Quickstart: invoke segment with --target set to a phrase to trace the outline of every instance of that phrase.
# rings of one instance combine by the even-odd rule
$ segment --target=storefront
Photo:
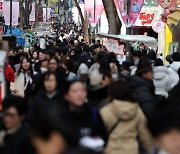
[[[147,35],[153,37],[158,38],[158,34],[156,33],[152,30],[152,26],[154,22],[160,20],[161,18],[162,13],[163,15],[163,9],[159,6],[158,5],[150,6],[144,5],[142,8],[140,13],[135,23],[132,28],[132,33],[135,35],[143,35],[146,31],[147,33]]]
[[[168,21],[167,19],[168,24],[171,28],[172,34],[172,43],[173,41],[175,45],[176,43],[176,47],[178,43],[178,47],[177,50],[180,51],[180,8],[177,8],[176,11],[168,16]]]

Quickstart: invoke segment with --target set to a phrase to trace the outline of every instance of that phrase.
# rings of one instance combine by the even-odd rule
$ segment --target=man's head
[[[139,61],[139,63],[137,67],[136,75],[137,75],[149,80],[153,80],[153,70],[151,64],[147,58],[146,57],[142,57]]]
[[[94,46],[94,50],[97,54],[98,53],[101,51],[101,45],[99,44],[95,44]]]
[[[152,135],[154,138],[158,147],[161,149],[165,150],[167,153],[172,154],[179,154],[180,152],[180,109],[179,105],[169,101],[167,102],[165,101],[156,106],[156,107],[151,117],[148,121],[148,125]]]
[[[17,52],[19,54],[23,53],[24,51],[24,50],[23,46],[19,46]]]
[[[5,128],[7,129],[11,129],[15,128],[21,124],[24,118],[26,106],[25,105],[25,100],[22,98],[18,96],[17,96],[10,95],[6,97],[3,102],[3,123]]]

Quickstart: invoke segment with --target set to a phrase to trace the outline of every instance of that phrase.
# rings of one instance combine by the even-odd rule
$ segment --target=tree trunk
[[[121,28],[122,24],[117,12],[115,4],[113,0],[102,0],[104,5],[105,10],[107,17],[108,21],[109,29],[108,33],[111,34],[120,34],[121,30]]]
[[[41,4],[41,0],[39,0],[39,3],[37,3],[37,0],[35,0],[35,21],[34,25],[35,27],[38,26],[39,22],[38,19],[38,15],[39,7]]]
[[[20,28],[24,28],[24,24],[25,14],[25,12],[23,4],[25,2],[20,0],[19,2],[19,6],[20,18],[20,22],[19,26]]]
[[[83,32],[84,40],[89,43],[89,39],[88,30],[88,17],[86,12],[83,26]]]
[[[81,20],[83,28],[83,36],[85,41],[88,42],[89,42],[88,29],[88,18],[86,13],[84,18],[83,15],[83,14],[78,2],[78,0],[74,0],[75,4],[76,8],[77,7]]]
[[[20,22],[19,26],[20,28],[24,28],[28,29],[29,27],[29,16],[31,12],[32,8],[32,0],[19,0],[19,7],[20,11],[19,9],[20,13]]]

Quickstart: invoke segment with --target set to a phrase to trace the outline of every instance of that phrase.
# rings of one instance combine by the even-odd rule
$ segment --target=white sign
[[[152,26],[152,29],[157,33],[159,33],[165,30],[165,23],[163,21],[159,20],[160,21],[155,21]]]
[[[123,50],[124,52],[124,45],[119,45],[118,41],[117,40],[109,39],[105,42],[104,46],[105,45],[108,51],[113,52],[117,54],[123,55],[124,54]]]
[[[134,22],[134,26],[149,26],[151,27],[154,22],[161,19],[161,15],[163,14],[163,8],[160,6],[156,7],[156,6],[151,7],[149,6],[143,6],[139,15],[135,23]]]
[[[31,22],[35,21],[35,3],[32,3],[32,8],[31,13],[29,17],[29,21],[31,21]]]
[[[12,2],[12,24],[13,26],[17,26],[18,24],[19,10],[19,2]],[[10,25],[10,1],[4,1],[3,4],[3,14],[5,21],[5,25]]]

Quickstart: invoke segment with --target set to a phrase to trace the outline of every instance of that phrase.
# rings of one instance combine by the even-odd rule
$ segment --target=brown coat
[[[109,136],[109,139],[105,150],[105,154],[139,154],[137,137],[139,137],[142,142],[142,143],[147,150],[151,147],[152,143],[152,139],[148,130],[146,127],[146,119],[142,111],[138,105],[139,104],[123,101],[115,100],[109,104],[101,109],[100,112],[101,115],[107,130],[111,130],[113,126],[118,120],[119,118],[120,122],[119,123]]]

